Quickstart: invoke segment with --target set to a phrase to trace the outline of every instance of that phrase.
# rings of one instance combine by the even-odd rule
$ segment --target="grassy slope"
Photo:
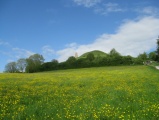
[[[155,61],[151,61],[153,62],[149,65],[156,67],[154,66],[159,66],[159,63]]]
[[[103,57],[107,56],[107,54],[103,52],[98,50],[95,50],[90,52],[85,53],[79,57],[78,58],[78,59],[82,58],[86,58],[89,53],[93,53],[95,57],[100,57],[98,56]]]
[[[98,119],[142,119],[146,120],[153,119],[159,119],[159,71],[158,71],[152,67],[144,66],[129,66],[125,67],[122,66],[118,67],[111,67],[91,68],[71,70],[63,70],[59,71],[49,72],[30,74],[0,74],[0,113],[0,119],[36,119],[40,120],[53,118],[56,119]]]

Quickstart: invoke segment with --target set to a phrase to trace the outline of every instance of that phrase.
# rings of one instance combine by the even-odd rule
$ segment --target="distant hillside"
[[[97,50],[92,51],[88,52],[87,52],[82,55],[79,57],[78,58],[78,59],[82,58],[86,58],[89,53],[95,54],[94,55],[94,57],[104,57],[108,55],[107,53]]]

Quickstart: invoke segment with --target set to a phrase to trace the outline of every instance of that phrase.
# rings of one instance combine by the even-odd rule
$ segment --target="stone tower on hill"
[[[78,53],[76,51],[75,56],[76,59],[78,57]]]

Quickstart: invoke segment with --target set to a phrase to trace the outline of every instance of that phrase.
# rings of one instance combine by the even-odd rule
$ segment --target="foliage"
[[[6,73],[4,74],[0,74],[0,92],[0,119],[3,120],[49,120],[53,119],[58,120],[58,119],[67,120],[75,119],[76,120],[124,120],[151,120],[159,120],[159,80],[159,72],[152,67],[144,66],[121,66],[119,67],[110,67],[92,68],[68,70],[63,70],[51,72],[45,72],[34,74],[10,74]]]
[[[143,54],[139,54],[138,57],[138,59],[142,59],[140,60],[145,61],[149,58],[148,57],[146,53],[145,51]]]
[[[8,63],[5,67],[5,71],[14,73],[15,72],[25,72],[23,71],[30,73],[42,71],[47,71],[64,69],[81,68],[91,67],[110,66],[129,65],[140,65],[144,62],[148,60],[155,61],[159,61],[159,37],[157,40],[157,50],[148,54],[145,52],[141,54],[140,54],[135,58],[129,55],[127,56],[123,56],[117,51],[113,48],[114,49],[110,50],[109,54],[103,52],[98,50],[96,50],[89,52],[85,53],[79,57],[75,58],[74,56],[70,56],[66,61],[59,63],[58,62],[58,61],[54,59],[50,62],[48,62],[44,63],[44,59],[42,55],[36,54],[30,56],[29,58],[25,59],[22,58],[17,61],[17,64],[16,62]],[[76,55],[77,57],[77,52]]]
[[[119,52],[117,52],[114,48],[110,51],[109,55],[113,57],[116,57],[121,56]]]
[[[108,66],[112,66],[131,65],[139,65],[143,64],[144,61],[148,60],[152,60],[156,59],[157,60],[157,58],[155,58],[155,56],[154,52],[152,52],[149,54],[148,55],[144,52],[143,54],[139,54],[138,57],[135,58],[129,55],[127,56],[123,56],[118,52],[114,49],[112,49],[109,54],[96,50],[94,51],[88,52],[77,58],[73,57],[75,56],[71,56],[65,61],[60,63],[55,59],[54,59],[50,62],[45,62],[44,64],[44,59],[42,55],[36,54],[30,56],[29,58],[25,59],[19,59],[17,62],[16,67],[20,72],[24,72],[24,68],[25,70],[25,72],[30,73],[44,71],[58,70],[67,69],[71,69],[84,68],[93,67]]]
[[[40,71],[46,71],[57,70],[58,68],[58,64],[59,64],[57,60],[55,59],[50,62],[43,63],[40,68]]]
[[[5,68],[5,72],[13,73],[18,72],[18,70],[16,62],[11,62],[7,64],[6,64]]]
[[[157,43],[157,48],[156,52],[157,56],[156,57],[158,62],[159,60],[159,38],[158,36]]]
[[[42,55],[38,54],[33,54],[35,55],[31,55],[28,59],[29,59],[33,60],[35,64],[37,64],[42,65],[40,64],[44,63],[44,59]]]
[[[157,60],[156,53],[157,52],[150,52],[148,56],[150,60],[156,61]]]
[[[26,72],[31,73],[40,71],[40,68],[43,63],[44,63],[44,59],[42,55],[36,54],[32,55],[30,57],[26,59],[27,64],[26,68]]]
[[[51,62],[55,64],[58,64],[58,60],[54,59],[51,61]]]
[[[70,57],[66,60],[67,68],[74,68],[75,66],[76,58],[73,56]]]
[[[87,56],[87,58],[91,63],[95,58],[93,53],[89,53]]]
[[[25,72],[25,69],[27,64],[26,59],[22,58],[20,58],[17,62],[17,69],[21,72]]]

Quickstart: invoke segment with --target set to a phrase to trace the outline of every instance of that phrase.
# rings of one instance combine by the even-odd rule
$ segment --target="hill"
[[[96,59],[96,57],[104,57],[108,55],[107,53],[97,50],[95,50],[93,51],[87,52],[82,55],[79,57],[78,58],[78,59],[82,58],[86,58],[89,53],[92,53]]]

